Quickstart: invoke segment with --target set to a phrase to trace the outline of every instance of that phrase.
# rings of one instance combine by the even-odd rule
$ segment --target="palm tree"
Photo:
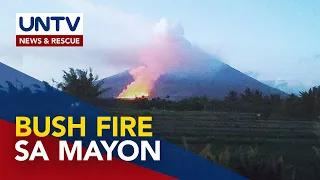
[[[63,71],[63,82],[61,82],[57,84],[57,88],[69,94],[81,99],[87,99],[96,98],[100,97],[103,93],[110,89],[109,88],[105,89],[101,86],[103,86],[103,81],[98,81],[98,75],[94,76],[90,67],[88,72],[88,70],[75,69],[71,68],[70,67],[69,72],[65,71]]]

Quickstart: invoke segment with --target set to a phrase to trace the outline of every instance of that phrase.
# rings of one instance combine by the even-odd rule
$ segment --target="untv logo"
[[[16,13],[16,46],[83,46],[83,13]]]

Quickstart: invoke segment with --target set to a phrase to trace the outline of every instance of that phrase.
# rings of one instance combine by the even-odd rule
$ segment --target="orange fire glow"
[[[151,80],[149,77],[139,75],[144,71],[145,67],[144,66],[140,66],[136,68],[129,71],[129,73],[133,76],[134,80],[134,82],[130,83],[118,96],[117,98],[121,99],[125,99],[132,100],[137,98],[141,98],[143,97],[147,98],[150,94],[151,90],[150,88]]]
[[[128,99],[132,99],[144,97],[149,98],[153,90],[155,84],[158,79],[167,72],[170,68],[179,66],[184,58],[185,54],[184,46],[180,45],[185,42],[183,35],[183,31],[182,27],[178,26],[170,26],[166,20],[162,19],[158,24],[157,22],[155,29],[158,34],[156,33],[149,43],[144,47],[140,53],[139,62],[142,66],[137,67],[130,70],[129,72],[134,79],[134,81],[130,84],[119,94],[117,98]]]
[[[133,100],[137,98],[148,97],[149,95],[148,93],[144,92],[138,92],[139,90],[136,92],[132,92],[124,93],[119,95],[118,98],[121,99]]]

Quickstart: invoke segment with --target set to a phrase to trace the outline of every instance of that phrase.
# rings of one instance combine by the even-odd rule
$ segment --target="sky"
[[[173,23],[180,23],[184,31],[184,37],[193,44],[203,49],[210,54],[218,56],[222,61],[239,70],[261,81],[274,85],[284,84],[294,89],[309,88],[320,84],[320,42],[320,1],[314,0],[244,0],[240,1],[236,0],[174,0],[134,0],[52,0],[48,1],[38,0],[2,0],[0,4],[0,61],[40,80],[50,81],[52,77],[57,81],[61,80],[62,70],[72,67],[77,68],[85,68],[92,67],[97,74],[102,78],[121,72],[136,65],[132,57],[136,55],[137,47],[146,43],[153,35],[154,26],[163,18]],[[27,48],[15,47],[15,13],[21,12],[84,12],[84,47],[78,48]]]

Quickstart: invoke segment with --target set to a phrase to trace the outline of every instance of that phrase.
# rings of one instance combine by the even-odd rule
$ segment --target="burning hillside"
[[[134,78],[134,81],[127,86],[117,97],[119,98],[130,99],[138,97],[148,97],[152,92],[153,87],[155,82],[159,79],[159,77],[169,71],[170,68],[177,67],[181,61],[183,56],[180,43],[183,42],[183,30],[181,26],[177,25],[170,26],[166,20],[162,19],[159,23],[157,23],[154,30],[155,34],[154,38],[151,41],[142,51],[140,55],[139,59],[141,66],[134,68],[129,71],[130,75]]]
[[[118,96],[118,98],[127,99],[132,99],[144,97],[148,97],[151,91],[152,87],[151,87],[153,83],[153,79],[143,74],[146,73],[143,71],[149,70],[144,66],[140,66],[137,68],[135,68],[129,71],[130,75],[134,78],[134,81],[127,86]]]

